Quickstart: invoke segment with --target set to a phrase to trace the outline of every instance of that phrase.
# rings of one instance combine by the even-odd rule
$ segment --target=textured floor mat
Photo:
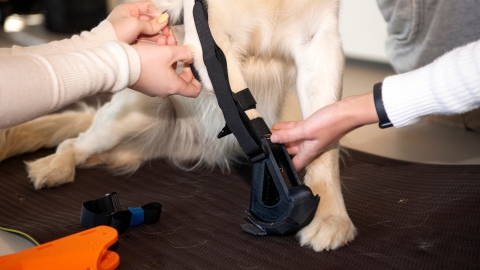
[[[74,183],[35,192],[27,177],[23,162],[52,153],[51,149],[32,153],[0,162],[0,226],[22,230],[43,243],[83,230],[78,221],[82,202],[100,197],[111,191],[117,191],[122,207],[139,206],[156,200],[164,205],[159,223],[131,228],[119,237],[117,252],[121,259],[120,269],[350,269],[480,269],[480,166],[429,165],[403,162],[379,157],[351,150],[344,156],[341,168],[342,186],[347,210],[359,233],[353,242],[335,251],[317,253],[307,248],[300,247],[295,237],[254,237],[242,232],[240,224],[245,223],[245,212],[249,203],[249,167],[238,168],[230,174],[222,174],[219,170],[209,171],[184,172],[157,161],[151,162],[129,177],[112,175],[100,169],[77,170]]]

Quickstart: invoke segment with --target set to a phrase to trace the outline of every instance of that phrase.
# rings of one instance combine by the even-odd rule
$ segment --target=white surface
[[[21,251],[28,248],[35,246],[34,244],[24,238],[14,234],[3,231],[0,231],[0,256],[9,254]]]
[[[345,53],[347,57],[355,59],[373,61],[383,63],[388,63],[388,59],[386,54],[384,45],[387,37],[387,25],[380,12],[377,5],[376,0],[342,0],[341,3],[339,27]]]
[[[436,164],[480,164],[480,134],[429,122],[421,122],[414,125],[402,128],[391,128],[382,130],[376,125],[367,125],[352,132],[342,139],[341,144],[347,147],[381,156],[402,160],[414,162]]]

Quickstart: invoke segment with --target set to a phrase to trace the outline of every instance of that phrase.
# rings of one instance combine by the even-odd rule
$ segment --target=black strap
[[[140,207],[129,207],[128,210],[122,211],[116,192],[112,192],[107,194],[101,198],[89,201],[83,203],[81,213],[80,221],[81,225],[87,228],[92,228],[101,225],[106,225],[115,228],[118,232],[120,234],[127,230],[128,228],[143,224],[153,224],[158,222],[161,213],[162,205],[157,202],[152,202]]]
[[[256,108],[256,102],[248,88],[233,94],[228,81],[228,72],[225,56],[215,43],[211,34],[202,6],[202,0],[196,0],[193,12],[195,24],[202,48],[205,65],[216,95],[218,102],[226,121],[226,126],[219,135],[219,137],[225,136],[231,132],[235,135],[243,151],[249,156],[253,166],[253,174],[250,204],[250,209],[247,213],[247,218],[253,223],[242,225],[243,230],[254,235],[283,235],[294,234],[307,225],[314,217],[319,201],[319,195],[314,196],[311,190],[300,182],[287,151],[284,145],[273,145],[269,139],[271,132],[261,116],[250,120],[245,111]],[[289,191],[285,182],[284,175],[288,178],[291,187]]]
[[[248,88],[245,89],[240,91],[236,93],[234,93],[234,97],[235,99],[243,110],[245,111],[256,108],[256,101],[253,96],[251,92]]]
[[[377,114],[379,118],[379,127],[383,129],[386,128],[393,126],[385,110],[383,102],[382,93],[382,86],[383,86],[382,82],[381,82],[374,85],[373,96],[374,94],[374,102]]]
[[[203,51],[203,59],[206,66],[209,77],[211,81],[220,107],[223,113],[228,128],[236,137],[243,151],[249,156],[251,160],[256,160],[265,157],[260,141],[257,137],[248,117],[244,112],[240,105],[234,100],[232,91],[228,82],[228,74],[225,56],[219,47],[215,43],[210,31],[204,10],[203,4],[201,0],[196,0],[193,10],[193,14],[197,31]]]

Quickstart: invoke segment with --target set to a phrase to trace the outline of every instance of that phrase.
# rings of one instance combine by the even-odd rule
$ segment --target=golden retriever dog
[[[195,55],[195,66],[204,88],[199,97],[195,99],[178,96],[171,96],[167,98],[149,97],[138,92],[127,89],[114,95],[110,101],[98,109],[52,114],[2,132],[0,136],[0,160],[10,156],[44,147],[58,146],[55,154],[28,163],[29,176],[36,189],[56,186],[74,181],[75,167],[105,166],[116,173],[132,173],[144,162],[151,159],[162,158],[181,168],[188,170],[217,167],[228,170],[231,163],[244,155],[233,135],[217,140],[218,132],[226,125],[202,59],[202,51],[192,13],[195,0],[155,0],[157,8],[170,14],[170,25],[183,20],[183,25],[174,27],[174,32],[180,43],[191,47]],[[290,92],[296,92],[300,105],[302,117],[307,117],[320,108],[338,100],[341,94],[344,58],[338,31],[339,0],[207,0],[209,24],[215,41],[225,54],[232,91],[237,92],[248,87],[257,101],[257,109],[246,112],[251,119],[261,115],[269,126],[278,121],[286,94]],[[356,230],[346,211],[342,194],[339,176],[339,147],[336,143],[307,166],[304,182],[316,194],[322,199],[312,222],[298,233],[300,244],[311,247],[316,251],[335,249],[354,239]]]

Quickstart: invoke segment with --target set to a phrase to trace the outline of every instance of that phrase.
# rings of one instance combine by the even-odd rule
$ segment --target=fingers
[[[161,45],[167,45],[167,41],[165,37],[161,36],[156,40],[156,44]]]
[[[157,34],[168,25],[168,21],[161,23],[158,22],[157,19],[148,20],[148,21],[142,20],[138,20],[137,22],[138,32],[144,35],[155,35]]]
[[[142,34],[138,36],[137,41],[146,41],[160,45],[178,45],[178,43],[170,28],[168,26],[162,29],[162,34],[148,35]]]
[[[156,7],[153,2],[149,1],[137,1],[135,2],[128,3],[124,4],[128,7],[129,11],[129,14],[134,17],[144,20],[148,20],[156,18],[160,16],[160,12]]]
[[[282,122],[276,123],[272,126],[272,130],[276,130],[291,129],[297,126],[302,122],[300,121],[294,121],[290,122]]]
[[[193,98],[198,97],[201,91],[202,86],[196,80],[189,83],[185,82],[185,87],[182,89],[180,94],[187,97],[191,97]],[[194,82],[196,82],[198,83],[194,83]]]
[[[201,83],[197,80],[194,77],[189,64],[185,64],[183,68],[181,73],[178,76],[186,83],[185,88],[185,93],[181,93],[189,97],[197,97],[201,91],[202,87]]]
[[[193,63],[194,58],[193,53],[188,46],[169,46],[170,50],[172,50],[170,54],[171,60],[173,62],[182,61],[180,62],[189,63],[187,64]]]
[[[169,45],[174,46],[178,44],[178,43],[174,36],[170,36],[166,37],[166,44]]]
[[[295,168],[297,171],[300,170],[306,166],[311,160],[311,157],[310,159],[305,157],[304,155],[295,155],[292,160],[292,163]]]
[[[166,13],[161,14],[152,2],[148,1],[140,1],[138,2],[130,3],[129,16],[138,19],[137,24],[138,30],[140,34],[149,35],[155,35],[157,34],[168,25],[169,15]]]
[[[272,129],[271,141],[275,143],[285,143],[294,142],[302,139],[305,138],[303,129],[301,125],[302,122],[289,122],[285,123],[281,123],[275,124],[273,128]]]
[[[284,144],[286,148],[288,153],[291,155],[296,155],[298,153],[299,149],[300,142],[295,142],[291,143],[286,143]]]
[[[167,43],[170,43],[171,43],[170,38],[172,37],[167,37],[160,34],[156,34],[158,35],[149,36],[145,35],[140,35],[137,39],[137,41],[146,41],[151,43],[155,43],[159,45],[167,45]],[[174,38],[175,42],[177,41]],[[168,44],[169,45],[171,44]]]

